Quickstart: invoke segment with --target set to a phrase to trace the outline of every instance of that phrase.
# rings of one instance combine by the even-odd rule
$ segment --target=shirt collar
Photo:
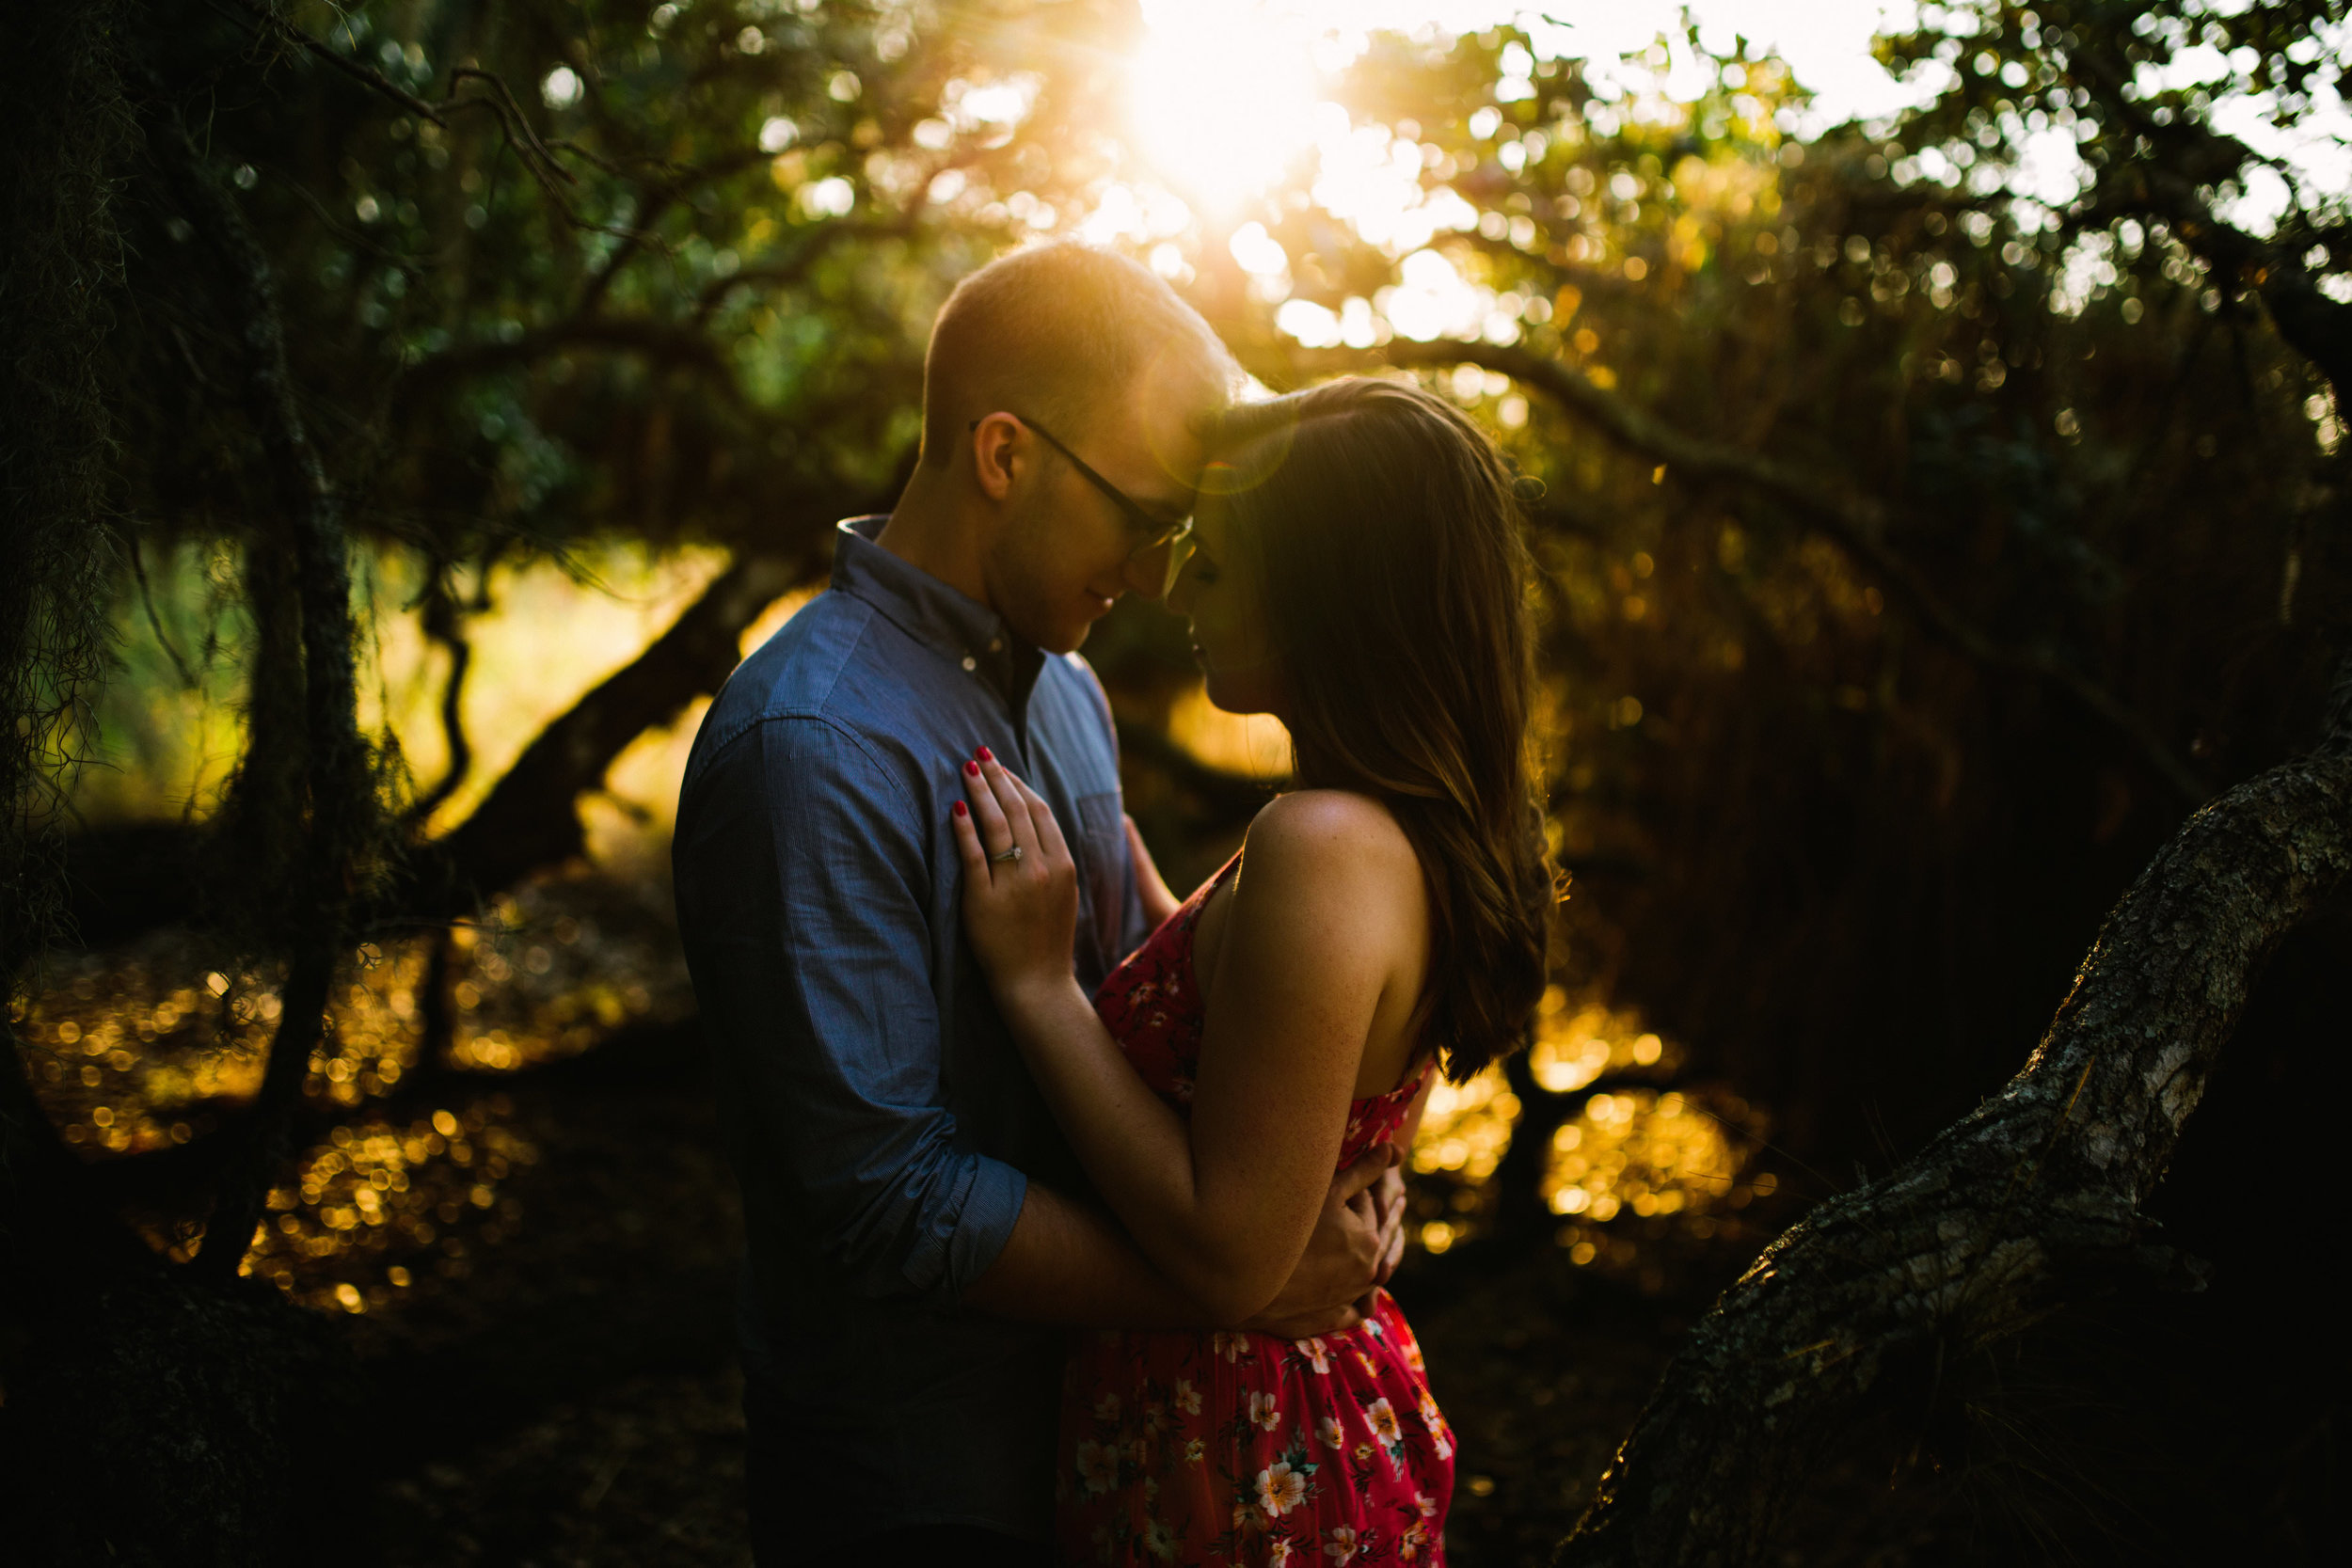
[[[938,653],[964,673],[987,682],[1016,714],[1023,710],[1044,659],[1041,651],[1015,637],[995,612],[875,543],[888,516],[878,515],[849,518],[838,524],[831,587],[869,605],[917,641]]]

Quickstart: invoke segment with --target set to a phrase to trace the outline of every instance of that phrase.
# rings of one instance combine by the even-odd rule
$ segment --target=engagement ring
[[[1023,856],[1023,848],[1017,845],[1004,851],[992,855],[989,860],[993,863],[1018,862]]]

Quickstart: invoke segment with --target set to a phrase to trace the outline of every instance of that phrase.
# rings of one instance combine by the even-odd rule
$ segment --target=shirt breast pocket
[[[1120,933],[1127,854],[1120,796],[1116,790],[1081,795],[1076,801],[1077,820],[1073,855],[1079,871],[1084,906],[1081,911],[1082,930],[1092,931],[1096,978],[1121,956],[1116,951]]]

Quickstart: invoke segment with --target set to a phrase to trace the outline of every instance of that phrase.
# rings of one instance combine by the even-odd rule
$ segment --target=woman
[[[1258,814],[1239,852],[1088,999],[1070,975],[1075,877],[1051,810],[984,752],[964,767],[969,807],[956,805],[968,934],[1029,1067],[1099,1190],[1147,1255],[1219,1322],[1241,1323],[1269,1304],[1302,1253],[1333,1171],[1384,1140],[1408,1145],[1434,1067],[1461,1082],[1521,1041],[1543,984],[1551,884],[1525,764],[1530,680],[1523,608],[1527,570],[1508,474],[1492,448],[1456,409],[1408,386],[1358,377],[1238,411],[1220,434],[1189,550],[1168,602],[1189,618],[1211,700],[1227,711],[1277,715],[1294,736],[1296,786]],[[1295,1342],[1249,1333],[1123,1332],[1085,1337],[1073,1354],[1062,1421],[1058,1540],[1071,1561],[1440,1563],[1454,1449],[1408,1327],[1386,1291],[1376,1291],[1360,1327]]]

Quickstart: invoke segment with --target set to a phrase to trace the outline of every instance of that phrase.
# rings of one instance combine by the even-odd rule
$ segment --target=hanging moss
[[[122,168],[135,134],[121,87],[117,4],[25,7],[0,55],[0,107],[10,154],[0,169],[0,970],[13,988],[25,958],[53,932],[60,906],[58,846],[60,784],[74,757],[86,692],[102,673],[107,653],[103,595],[115,557],[115,432],[102,368],[122,262],[116,211]]]

